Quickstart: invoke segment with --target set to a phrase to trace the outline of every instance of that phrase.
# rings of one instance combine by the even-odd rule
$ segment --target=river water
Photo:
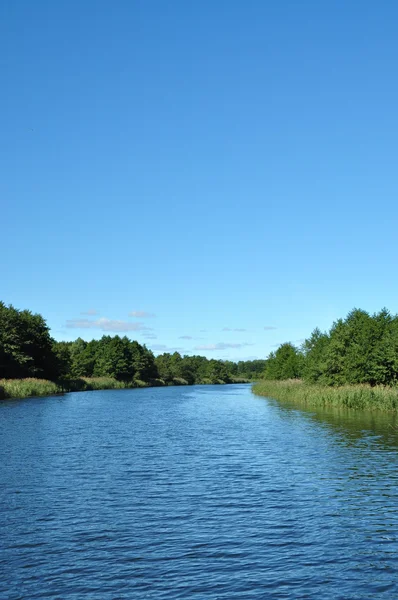
[[[0,598],[9,600],[45,598],[64,600],[173,599],[353,599],[398,599],[398,424],[394,417],[344,412],[299,410],[252,394],[248,385],[180,387],[74,393],[48,398],[0,402]]]

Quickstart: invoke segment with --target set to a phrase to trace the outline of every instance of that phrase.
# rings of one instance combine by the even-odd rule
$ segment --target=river
[[[54,397],[0,402],[0,598],[10,600],[57,599],[61,600],[184,599],[200,600],[295,599],[397,599],[398,595],[398,427],[395,417],[345,412],[299,410],[252,394],[248,385],[203,386],[81,392]]]

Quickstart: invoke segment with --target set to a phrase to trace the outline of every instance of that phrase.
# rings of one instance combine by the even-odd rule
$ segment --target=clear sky
[[[325,329],[355,306],[373,312],[385,306],[398,313],[397,240],[398,200],[398,3],[394,1],[298,0],[113,0],[4,0],[0,5],[1,94],[0,99],[0,186],[2,250],[0,300],[44,315],[56,339],[97,338],[106,333],[126,334],[156,351],[178,349],[217,358],[264,358],[279,342],[303,340],[317,326]]]

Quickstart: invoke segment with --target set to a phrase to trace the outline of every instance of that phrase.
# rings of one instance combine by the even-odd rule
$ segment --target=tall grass
[[[31,396],[43,396],[56,394],[60,391],[58,385],[55,383],[47,380],[31,378],[24,379],[0,380],[0,399],[15,398],[23,398]]]
[[[79,378],[67,378],[53,382],[48,380],[31,378],[23,379],[4,379],[0,380],[0,400],[15,398],[23,398],[35,396],[44,396],[72,392],[111,389],[121,389],[151,387],[156,387],[168,385],[188,385],[188,381],[182,378],[174,378],[172,382],[167,385],[163,379],[153,379],[147,382],[138,379],[131,381],[120,381],[111,377],[83,377]],[[221,380],[215,382],[211,380],[204,380],[199,383],[226,383]]]
[[[99,377],[68,379],[61,380],[54,382],[47,380],[31,378],[21,379],[0,380],[0,399],[23,398],[37,396],[46,396],[61,393],[83,391],[111,389],[120,389],[142,387],[148,386],[150,384],[140,381],[135,381],[127,382],[119,381],[111,377]],[[159,380],[155,380],[152,385],[161,385],[164,383]]]
[[[124,389],[128,387],[135,387],[134,382],[126,382],[117,380],[111,377],[94,377],[92,378],[82,378],[85,383],[85,390],[93,390],[116,389]]]
[[[379,386],[372,387],[367,385],[346,385],[339,387],[331,387],[307,384],[299,380],[275,381],[267,381],[263,380],[253,385],[253,392],[258,395],[274,398],[278,400],[314,407],[319,406],[344,407],[352,409],[365,410],[397,411],[398,407],[398,388]]]

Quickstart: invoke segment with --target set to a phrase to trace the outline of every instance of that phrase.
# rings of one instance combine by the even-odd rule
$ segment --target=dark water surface
[[[46,598],[65,600],[176,599],[348,599],[398,598],[398,426],[392,417],[315,411],[300,411],[251,394],[249,386],[201,386],[191,387],[86,392],[48,398],[0,403],[0,598],[8,600]]]

